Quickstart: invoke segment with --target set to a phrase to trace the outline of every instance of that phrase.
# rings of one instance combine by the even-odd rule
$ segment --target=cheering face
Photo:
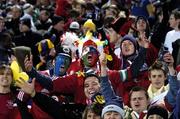
[[[89,99],[91,99],[92,96],[100,91],[100,85],[99,80],[95,77],[87,77],[84,82],[84,90],[85,96]]]
[[[69,57],[67,56],[62,55],[58,55],[55,60],[54,74],[57,76],[61,76],[65,75],[66,72],[71,63],[71,61]]]
[[[128,56],[132,55],[135,51],[135,49],[134,45],[131,41],[127,40],[125,40],[124,42],[123,40],[121,47],[123,56]]]
[[[86,47],[83,49],[82,56],[83,64],[87,67],[94,67],[96,64],[99,58],[99,52],[93,47]]]
[[[12,76],[12,72],[10,68],[4,68],[6,67],[0,69],[0,87],[10,87],[13,77]]]
[[[146,96],[144,91],[134,91],[131,96],[130,99],[130,104],[133,110],[134,111],[138,113],[143,112],[141,111],[147,110],[147,107],[149,103],[149,101]]]

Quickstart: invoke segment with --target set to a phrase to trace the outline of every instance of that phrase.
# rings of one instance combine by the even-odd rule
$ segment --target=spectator
[[[48,30],[44,35],[44,39],[51,39],[55,46],[58,44],[59,44],[60,40],[60,37],[63,33],[64,28],[63,30],[64,24],[65,22],[63,17],[59,16],[53,16],[52,19],[52,24],[50,28]]]
[[[176,41],[176,40],[180,38],[180,10],[176,9],[174,10],[173,10],[170,16],[169,23],[170,23],[170,27],[174,28],[172,29],[174,30],[169,31],[166,35],[165,41],[164,44],[168,49],[171,54],[173,50],[172,47],[172,43]]]
[[[39,62],[38,51],[36,45],[38,42],[42,40],[42,36],[39,34],[31,30],[31,20],[27,18],[23,18],[25,19],[21,19],[21,21],[19,25],[20,32],[22,33],[22,34],[15,37],[14,36],[13,42],[14,42],[16,46],[26,46],[31,48],[32,55],[34,56],[33,63],[34,61],[34,65],[35,65]]]

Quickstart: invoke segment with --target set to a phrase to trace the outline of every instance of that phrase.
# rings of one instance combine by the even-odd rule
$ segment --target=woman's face
[[[139,19],[136,24],[137,30],[140,31],[145,31],[147,26],[146,21],[143,19]]]

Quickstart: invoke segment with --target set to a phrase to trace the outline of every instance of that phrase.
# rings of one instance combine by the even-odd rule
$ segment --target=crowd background
[[[0,102],[0,119],[84,119],[166,119],[180,119],[180,101],[179,103],[180,92],[179,88],[180,84],[180,0],[0,0]]]

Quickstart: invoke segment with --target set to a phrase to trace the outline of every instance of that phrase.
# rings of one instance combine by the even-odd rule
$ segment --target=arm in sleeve
[[[173,107],[174,107],[176,102],[176,98],[178,91],[179,87],[177,78],[178,77],[169,75],[168,77],[169,85],[169,89],[167,95],[165,97],[166,101]]]
[[[179,119],[180,115],[180,90],[179,88],[176,99],[176,103],[175,107],[173,111],[173,119]]]
[[[120,106],[123,107],[123,103],[122,98],[115,95],[114,90],[113,90],[109,80],[108,81],[108,76],[104,76],[106,77],[101,77],[101,90],[106,102],[107,103],[112,102],[116,102],[114,101],[119,102]]]
[[[33,68],[32,69],[29,73],[28,71],[28,75],[32,78],[36,78],[36,81],[40,84],[45,88],[51,91],[53,88],[53,84],[51,78],[46,76],[39,73]]]
[[[33,118],[32,114],[28,111],[28,108],[26,102],[21,101],[17,99],[16,100],[16,104],[17,102],[19,113],[20,111],[21,117],[23,119],[33,119]]]
[[[65,112],[63,109],[61,104],[50,97],[41,93],[36,93],[36,94],[33,98],[33,100],[37,106],[38,106],[44,111],[53,117],[53,119],[66,119]]]

